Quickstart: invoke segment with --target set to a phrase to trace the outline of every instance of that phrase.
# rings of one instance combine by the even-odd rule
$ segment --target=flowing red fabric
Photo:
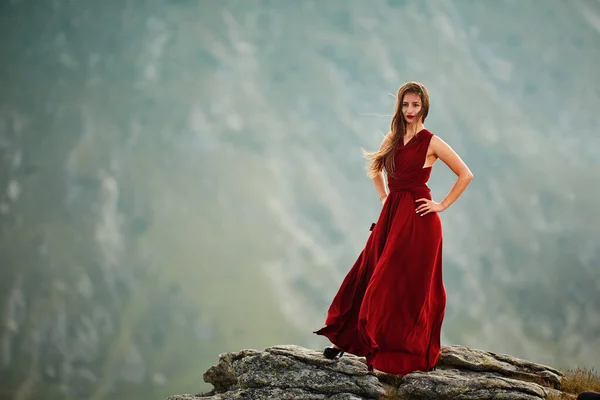
[[[429,371],[436,365],[440,352],[440,333],[446,305],[446,294],[442,277],[442,225],[438,213],[430,213],[421,217],[414,211],[421,202],[415,202],[420,198],[432,199],[427,184],[432,167],[424,167],[428,147],[433,134],[424,128],[405,145],[401,142],[395,152],[395,177],[388,176],[389,195],[363,249],[352,267],[343,280],[329,308],[324,327],[313,333],[325,336],[333,343],[349,353],[366,357],[368,366],[389,374],[404,375],[416,370]]]

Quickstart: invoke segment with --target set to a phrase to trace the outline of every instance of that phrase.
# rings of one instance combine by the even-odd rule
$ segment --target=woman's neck
[[[420,121],[419,122],[413,123],[406,126],[406,130],[405,134],[407,137],[411,137],[415,135],[424,128],[424,124]]]

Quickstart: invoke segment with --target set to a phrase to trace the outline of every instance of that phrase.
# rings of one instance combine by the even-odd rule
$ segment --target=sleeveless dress
[[[395,177],[388,176],[389,194],[372,229],[364,248],[342,282],[329,308],[324,327],[314,332],[325,337],[348,353],[366,357],[368,367],[391,374],[402,375],[418,370],[429,371],[436,365],[440,352],[440,333],[446,305],[446,293],[442,277],[442,225],[439,215],[433,212],[421,217],[414,211],[422,202],[414,202],[420,198],[432,199],[427,185],[431,172],[431,167],[423,168],[432,133],[423,128],[405,145],[401,142],[395,151]]]

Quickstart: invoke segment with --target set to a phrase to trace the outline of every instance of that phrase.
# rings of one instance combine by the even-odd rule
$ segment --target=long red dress
[[[387,373],[403,375],[416,370],[429,371],[436,365],[440,352],[440,333],[446,305],[446,294],[442,277],[442,225],[438,213],[430,213],[421,217],[414,211],[422,202],[414,202],[420,198],[432,199],[427,183],[431,173],[431,167],[423,168],[432,133],[423,128],[405,145],[401,142],[395,152],[395,178],[388,176],[389,195],[363,249],[352,267],[345,277],[328,311],[325,326],[313,333],[325,336],[333,343],[349,353],[366,357],[368,366]]]

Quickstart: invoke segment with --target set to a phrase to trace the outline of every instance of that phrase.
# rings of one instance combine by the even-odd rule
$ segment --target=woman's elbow
[[[468,169],[467,169],[463,171],[462,172],[459,176],[461,179],[469,183],[473,180],[473,173]]]

